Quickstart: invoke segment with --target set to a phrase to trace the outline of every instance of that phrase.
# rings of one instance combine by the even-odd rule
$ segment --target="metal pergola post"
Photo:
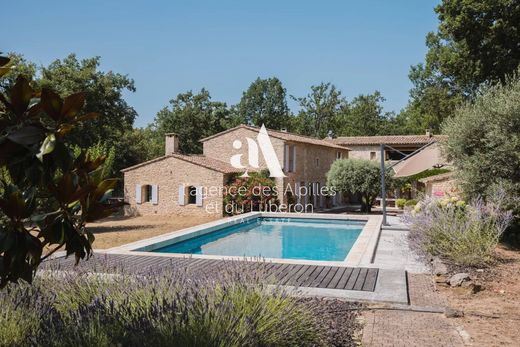
[[[381,204],[383,216],[383,220],[382,224],[387,226],[386,213],[386,189],[385,184],[386,186],[385,179],[385,144],[380,144],[380,163],[381,185]]]

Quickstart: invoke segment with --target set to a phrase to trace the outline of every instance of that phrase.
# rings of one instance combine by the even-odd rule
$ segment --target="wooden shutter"
[[[203,204],[203,187],[199,186],[200,187],[196,187],[196,206],[202,206]]]
[[[151,200],[152,204],[157,205],[158,203],[158,186],[156,185],[152,185],[152,198]]]
[[[138,184],[136,184],[135,189],[135,194],[136,204],[141,204],[142,202],[142,186]]]
[[[178,196],[178,203],[180,206],[184,206],[185,204],[185,187],[184,185],[180,185],[179,187]]]

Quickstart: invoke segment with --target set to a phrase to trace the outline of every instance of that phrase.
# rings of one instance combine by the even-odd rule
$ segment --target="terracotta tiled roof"
[[[233,167],[230,163],[219,160],[202,155],[188,155],[172,154],[171,156],[200,166],[205,167],[212,170],[224,173],[233,173],[245,171]]]
[[[345,149],[349,150],[345,146],[341,146],[331,141],[319,139],[314,137],[306,136],[288,132],[269,129],[267,129],[268,135],[271,137],[293,142],[301,143],[305,143],[322,146],[346,150]],[[246,125],[243,124],[238,126],[224,131],[202,139],[199,141],[204,142],[210,139],[215,138],[221,135],[241,128],[248,129],[253,131],[258,132],[260,128]]]
[[[376,145],[380,144],[397,145],[421,145],[436,141],[444,140],[447,137],[443,135],[390,135],[386,136],[366,136],[344,137],[339,137],[330,141],[338,145],[350,146],[363,145]]]
[[[140,167],[164,160],[171,157],[185,161],[215,171],[227,174],[232,173],[242,172],[242,170],[235,168],[229,163],[201,155],[192,155],[172,154],[150,160],[121,170],[123,172],[131,171]]]

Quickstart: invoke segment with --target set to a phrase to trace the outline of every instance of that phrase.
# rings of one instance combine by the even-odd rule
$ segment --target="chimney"
[[[287,133],[287,128],[281,128],[281,132],[283,132]]]
[[[174,153],[178,153],[179,147],[179,140],[177,134],[173,133],[169,133],[165,134],[165,155],[169,155]]]
[[[433,134],[432,134],[430,129],[426,129],[426,136],[427,136],[431,138]]]

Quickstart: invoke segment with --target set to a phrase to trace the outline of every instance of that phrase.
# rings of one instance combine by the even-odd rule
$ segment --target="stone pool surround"
[[[260,217],[283,218],[293,218],[339,220],[346,220],[367,221],[344,261],[324,261],[293,259],[267,258],[261,258],[269,262],[311,265],[340,266],[347,267],[370,267],[375,253],[380,235],[382,222],[382,216],[374,215],[352,215],[344,214],[338,215],[314,213],[307,213],[303,214],[293,213],[251,212],[243,215],[230,217],[150,238],[109,249],[106,253],[160,256],[165,257],[188,257],[206,259],[228,259],[239,260],[245,258],[238,256],[206,255],[194,254],[150,252],[156,249],[215,231],[222,228]]]

